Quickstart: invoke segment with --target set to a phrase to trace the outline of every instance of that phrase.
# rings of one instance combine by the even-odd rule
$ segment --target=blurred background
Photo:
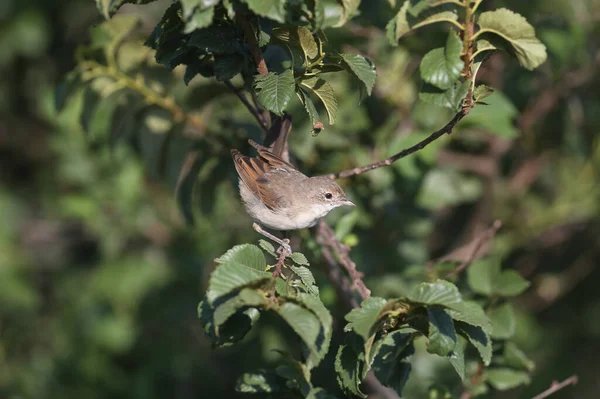
[[[197,76],[186,88],[181,70],[170,73],[156,64],[152,72],[171,83],[162,85],[184,111],[209,122],[192,125],[186,139],[170,138],[165,155],[165,137],[153,130],[117,143],[110,139],[109,110],[99,108],[85,119],[85,93],[73,97],[59,113],[55,106],[58,85],[77,64],[76,49],[93,41],[93,27],[103,22],[93,0],[3,0],[0,4],[0,324],[0,398],[191,398],[234,397],[235,378],[256,366],[271,367],[281,360],[276,350],[290,345],[290,334],[276,319],[267,317],[238,346],[214,351],[197,321],[196,308],[205,291],[214,258],[235,244],[258,241],[238,198],[236,179],[228,148],[236,147],[248,152],[246,137],[260,138],[260,130],[237,98],[217,82]],[[532,288],[515,300],[515,341],[536,364],[529,386],[493,397],[527,398],[576,373],[580,384],[556,394],[556,398],[597,398],[600,391],[600,100],[600,2],[596,0],[487,0],[484,9],[507,7],[527,17],[548,49],[549,61],[531,73],[504,54],[494,55],[484,66],[480,80],[497,89],[486,107],[477,107],[459,126],[455,134],[398,163],[342,182],[358,206],[352,213],[337,211],[328,217],[340,239],[352,247],[352,256],[376,296],[403,296],[409,281],[421,272],[426,261],[442,256],[489,227],[495,218],[504,222],[489,255],[531,280]],[[359,104],[358,86],[348,77],[331,77],[340,105],[338,121],[315,138],[300,103],[293,108],[294,126],[289,145],[296,162],[306,174],[328,173],[382,159],[406,147],[445,124],[452,115],[418,101],[418,61],[428,50],[445,42],[443,29],[417,32],[392,49],[385,39],[384,25],[394,14],[388,1],[363,1],[360,16],[343,28],[327,32],[331,48],[362,52],[377,65],[378,79],[373,96]],[[344,311],[321,269],[322,260],[310,231],[300,231],[293,239],[310,260],[325,303],[337,317],[338,340]],[[418,399],[432,382],[448,380],[449,366],[425,355],[417,355],[405,397]],[[134,13],[142,22],[128,50],[132,58],[146,57],[150,65],[154,55],[141,45],[170,2],[160,1],[146,6],[122,8],[121,13]],[[189,208],[173,193],[184,148],[201,148],[203,160]],[[335,376],[324,369],[314,382],[336,393]],[[182,209],[193,209],[195,225],[187,226]],[[160,126],[170,117],[157,115],[148,126]]]

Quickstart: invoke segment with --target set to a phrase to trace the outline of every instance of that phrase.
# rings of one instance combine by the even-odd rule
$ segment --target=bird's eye
[[[325,195],[326,198],[328,199],[332,199],[333,196],[332,193],[327,192]]]

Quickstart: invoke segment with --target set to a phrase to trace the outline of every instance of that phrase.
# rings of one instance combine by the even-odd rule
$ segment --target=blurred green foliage
[[[0,396],[10,398],[136,397],[141,398],[235,397],[235,381],[243,372],[282,364],[281,351],[294,351],[296,335],[276,317],[266,314],[248,336],[234,347],[213,351],[197,317],[196,306],[206,292],[214,260],[235,244],[258,240],[238,200],[236,179],[228,148],[244,148],[246,138],[260,139],[260,128],[235,96],[216,81],[197,76],[185,87],[183,68],[170,72],[154,63],[151,50],[142,46],[170,2],[160,1],[141,7],[124,6],[119,13],[142,17],[137,33],[120,48],[123,57],[153,79],[152,92],[135,91],[111,104],[125,106],[137,101],[150,107],[135,123],[148,127],[138,135],[117,137],[108,117],[115,109],[99,109],[83,118],[90,92],[82,85],[59,114],[53,105],[66,76],[76,65],[77,48],[102,38],[102,21],[92,0],[4,0],[0,10],[0,196]],[[599,243],[600,217],[600,81],[598,73],[599,1],[493,1],[494,8],[506,7],[525,16],[548,49],[548,61],[531,73],[504,54],[495,55],[481,68],[480,81],[497,90],[460,123],[454,134],[387,168],[378,169],[342,182],[358,206],[351,213],[335,212],[328,217],[339,239],[352,246],[352,256],[373,294],[383,298],[405,296],[424,278],[426,262],[445,255],[499,218],[505,224],[494,240],[489,256],[473,264],[456,282],[461,290],[470,287],[483,296],[497,291],[498,267],[517,271],[533,284],[512,302],[499,302],[491,316],[497,340],[513,336],[512,343],[495,348],[500,363],[491,378],[494,388],[509,388],[508,367],[531,371],[531,385],[493,397],[530,397],[548,387],[551,381],[578,374],[581,382],[554,397],[595,398],[600,346]],[[292,96],[289,111],[295,118],[289,149],[302,170],[309,175],[329,173],[383,159],[415,143],[448,121],[452,114],[417,100],[423,85],[418,69],[420,58],[448,40],[444,26],[425,28],[401,39],[398,47],[390,48],[384,27],[402,4],[381,0],[362,3],[359,14],[343,28],[327,30],[328,46],[347,53],[362,52],[377,64],[378,78],[372,96],[359,103],[361,89],[350,75],[332,74],[327,79],[338,97],[337,123],[312,138],[313,125],[299,100]],[[460,384],[448,361],[428,354],[423,341],[416,341],[412,373],[404,393],[406,398],[422,398],[433,383],[456,392]],[[309,259],[322,299],[334,316],[333,346],[341,345],[344,309],[325,275],[317,244],[309,231],[299,231],[295,239]],[[175,191],[182,166],[192,164],[198,173],[192,204],[196,225],[186,228]],[[341,397],[332,370],[319,366],[312,382]],[[148,102],[148,95],[174,99],[169,109]],[[157,135],[154,131],[172,129],[174,121],[185,135]],[[323,364],[333,364],[335,353],[331,350]],[[448,262],[434,266],[442,274]],[[182,156],[196,150],[191,160]]]

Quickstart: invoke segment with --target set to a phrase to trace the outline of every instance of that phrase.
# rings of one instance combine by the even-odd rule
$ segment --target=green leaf
[[[258,271],[239,263],[233,262],[228,262],[218,266],[212,273],[210,277],[208,290],[206,295],[211,305],[218,298],[228,294],[235,290],[252,285],[255,286],[266,283],[272,279],[271,273]]]
[[[507,368],[494,368],[486,371],[487,381],[491,386],[497,390],[502,391],[512,389],[522,385],[528,385],[530,382],[530,377],[526,372],[514,370]]]
[[[457,333],[467,338],[472,345],[476,348],[486,366],[490,364],[492,356],[492,344],[491,339],[481,327],[477,327],[460,321],[456,321],[454,323]]]
[[[247,4],[249,9],[258,15],[269,18],[276,21],[280,23],[284,23],[286,14],[285,9],[286,0],[243,0],[243,2]]]
[[[422,283],[418,285],[408,297],[411,302],[428,305],[452,306],[462,302],[462,298],[458,289],[454,284],[444,280],[438,280],[433,283]]]
[[[400,396],[412,369],[410,360],[415,351],[414,347],[412,334],[405,334],[398,330],[387,335],[382,339],[383,343],[381,344],[373,362],[372,367],[375,375],[380,382],[387,386],[392,387]]]
[[[231,25],[216,25],[195,31],[189,38],[188,45],[209,53],[228,54],[234,54],[243,52],[239,39],[238,34],[235,27]]]
[[[475,302],[469,301],[465,301],[463,302],[451,305],[451,309],[446,309],[446,312],[451,316],[453,320],[466,323],[476,327],[480,327],[488,334],[492,331],[491,322],[480,305]]]
[[[243,265],[261,272],[265,271],[267,264],[263,252],[257,246],[250,244],[240,244],[242,245],[237,245],[230,249],[223,255],[215,260],[217,263],[221,264],[233,262]]]
[[[520,64],[527,69],[532,70],[542,64],[547,59],[546,48],[535,35],[535,30],[527,21],[523,16],[505,8],[501,8],[494,11],[481,13],[477,22],[481,30],[477,34],[478,37],[485,34],[485,38],[488,39],[488,34],[494,35],[502,40],[506,45],[502,46],[517,58]]]
[[[311,31],[304,27],[297,27],[297,34],[299,43],[304,53],[309,60],[315,60],[319,55],[319,49],[317,44]]]
[[[422,88],[419,94],[419,98],[423,101],[429,104],[441,106],[455,111],[459,110],[462,103],[466,96],[471,85],[470,80],[463,82],[457,82],[447,90],[443,91],[432,85],[425,84]]]
[[[223,82],[231,79],[241,72],[244,66],[245,62],[245,57],[239,54],[226,54],[222,55],[218,54],[215,54],[214,59],[214,71],[215,77],[218,82]]]
[[[471,265],[467,271],[467,277],[469,285],[473,291],[483,295],[492,296],[515,296],[520,294],[529,287],[530,283],[524,279],[516,272],[512,270],[501,271],[500,259],[491,258],[478,261]]]
[[[427,347],[427,351],[442,356],[446,356],[450,354],[457,345],[457,337],[452,319],[442,308],[435,306],[427,307],[429,323],[429,341]]]
[[[311,311],[295,303],[290,302],[286,302],[276,311],[293,329],[307,346],[311,353],[309,360],[312,367],[316,366],[323,356],[317,341],[321,330],[321,323],[318,317]]]
[[[530,282],[524,279],[520,274],[513,270],[505,270],[499,277],[494,286],[494,290],[495,294],[506,297],[511,296],[516,296],[522,293],[530,286]]]
[[[362,374],[361,369],[364,362],[364,354],[362,354],[362,361],[351,345],[340,345],[337,352],[334,366],[335,366],[337,382],[344,392],[348,392],[365,399],[367,397],[360,389],[360,385],[362,381]]]
[[[296,93],[301,102],[306,110],[310,120],[313,127],[318,123],[320,123],[320,117],[316,108],[312,100],[308,94],[301,88],[297,86]]]
[[[486,105],[479,105],[472,109],[468,117],[463,119],[457,126],[457,129],[466,129],[473,128],[485,131],[500,137],[512,138],[519,136],[519,131],[515,126],[514,120],[520,113],[507,96],[499,91],[495,91],[485,99]],[[484,97],[475,97],[476,100]]]
[[[455,10],[445,7],[438,7],[418,13],[418,16],[408,12],[411,6],[411,0],[406,0],[396,16],[389,21],[386,27],[386,34],[388,39],[392,45],[397,45],[398,40],[403,36],[412,30],[431,24],[444,22],[448,23],[457,24],[458,15]]]
[[[459,341],[456,345],[452,352],[447,356],[451,364],[463,382],[465,378],[465,361],[464,348],[463,343]]]
[[[509,303],[505,303],[490,309],[486,312],[492,323],[492,330],[491,337],[495,339],[509,339],[514,335],[516,327],[516,322],[512,305]]]
[[[532,372],[535,370],[535,363],[529,359],[525,353],[520,349],[519,349],[515,343],[511,342],[506,342],[504,346],[503,356],[502,356],[501,360],[497,361],[495,359],[495,363],[504,366],[525,371]]]
[[[339,27],[344,25],[356,12],[360,4],[361,0],[340,0],[337,2],[341,3],[342,9],[342,15],[340,19],[333,27]]]
[[[267,303],[266,297],[256,290],[248,288],[244,288],[239,293],[239,294],[216,307],[214,313],[214,321],[215,329],[218,335],[219,326],[223,324],[240,309],[246,307],[254,307],[265,306]]]
[[[481,84],[474,89],[473,96],[475,101],[478,102],[490,96],[494,93],[494,89],[491,88],[483,84]]]
[[[301,253],[297,252],[296,252],[291,255],[291,258],[296,264],[304,266],[310,266],[310,265],[305,255]]]
[[[239,311],[227,319],[225,323],[220,326],[218,336],[214,320],[214,310],[211,306],[206,298],[198,305],[198,314],[201,324],[209,337],[216,346],[229,346],[243,339],[260,317],[260,312],[254,308],[250,308],[243,311]]]
[[[308,366],[313,367],[317,365],[325,356],[328,352],[332,333],[332,316],[325,306],[318,297],[305,293],[299,293],[295,299],[317,316],[321,325],[321,330],[317,338],[316,347],[318,352],[312,363],[314,364],[307,364]]]
[[[375,83],[377,74],[374,64],[366,58],[358,54],[340,54],[344,65],[362,84],[363,90],[370,96]]]
[[[276,393],[280,392],[281,388],[279,384],[279,378],[275,373],[263,371],[256,371],[258,372],[245,373],[240,376],[237,381],[235,390],[238,392],[247,393]]]
[[[311,271],[307,267],[301,266],[300,267],[294,266],[290,266],[290,269],[299,277],[301,282],[305,285],[308,292],[313,295],[317,297],[319,296],[319,290],[317,286],[316,287],[316,282],[314,277]]]
[[[366,341],[368,340],[372,333],[371,331],[375,323],[377,322],[379,314],[387,302],[385,299],[376,297],[370,297],[363,301],[360,308],[354,309],[347,314],[344,318],[349,322],[344,331],[348,331],[351,329]]]
[[[453,86],[460,76],[465,63],[461,60],[462,42],[458,35],[455,32],[451,31],[448,36],[447,42],[445,47],[435,49],[427,53],[423,58],[420,65],[420,70],[423,80],[443,90],[446,90]]]
[[[272,243],[262,239],[259,240],[259,245],[264,251],[268,253],[274,257],[276,257],[275,249]]]
[[[270,72],[265,75],[259,75],[255,76],[254,88],[257,92],[258,99],[262,106],[278,115],[282,115],[294,93],[295,89],[295,82],[292,70],[286,70],[280,74]]]
[[[311,77],[300,80],[300,86],[310,91],[318,97],[323,102],[329,118],[329,124],[333,125],[335,122],[338,106],[336,97],[332,87],[323,79],[316,77]]]
[[[201,29],[208,27],[212,24],[214,15],[214,7],[204,8],[206,9],[196,8],[194,11],[190,18],[184,17],[186,19],[184,33],[190,33],[195,31]]]
[[[96,4],[98,9],[107,19],[114,15],[121,6],[127,3],[132,4],[138,5],[143,4],[147,4],[152,2],[156,0],[96,0]]]

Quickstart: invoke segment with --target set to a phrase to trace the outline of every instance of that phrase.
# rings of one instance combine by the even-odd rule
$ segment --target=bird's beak
[[[347,199],[344,199],[341,203],[342,205],[355,207],[356,205],[352,202],[346,198]]]

